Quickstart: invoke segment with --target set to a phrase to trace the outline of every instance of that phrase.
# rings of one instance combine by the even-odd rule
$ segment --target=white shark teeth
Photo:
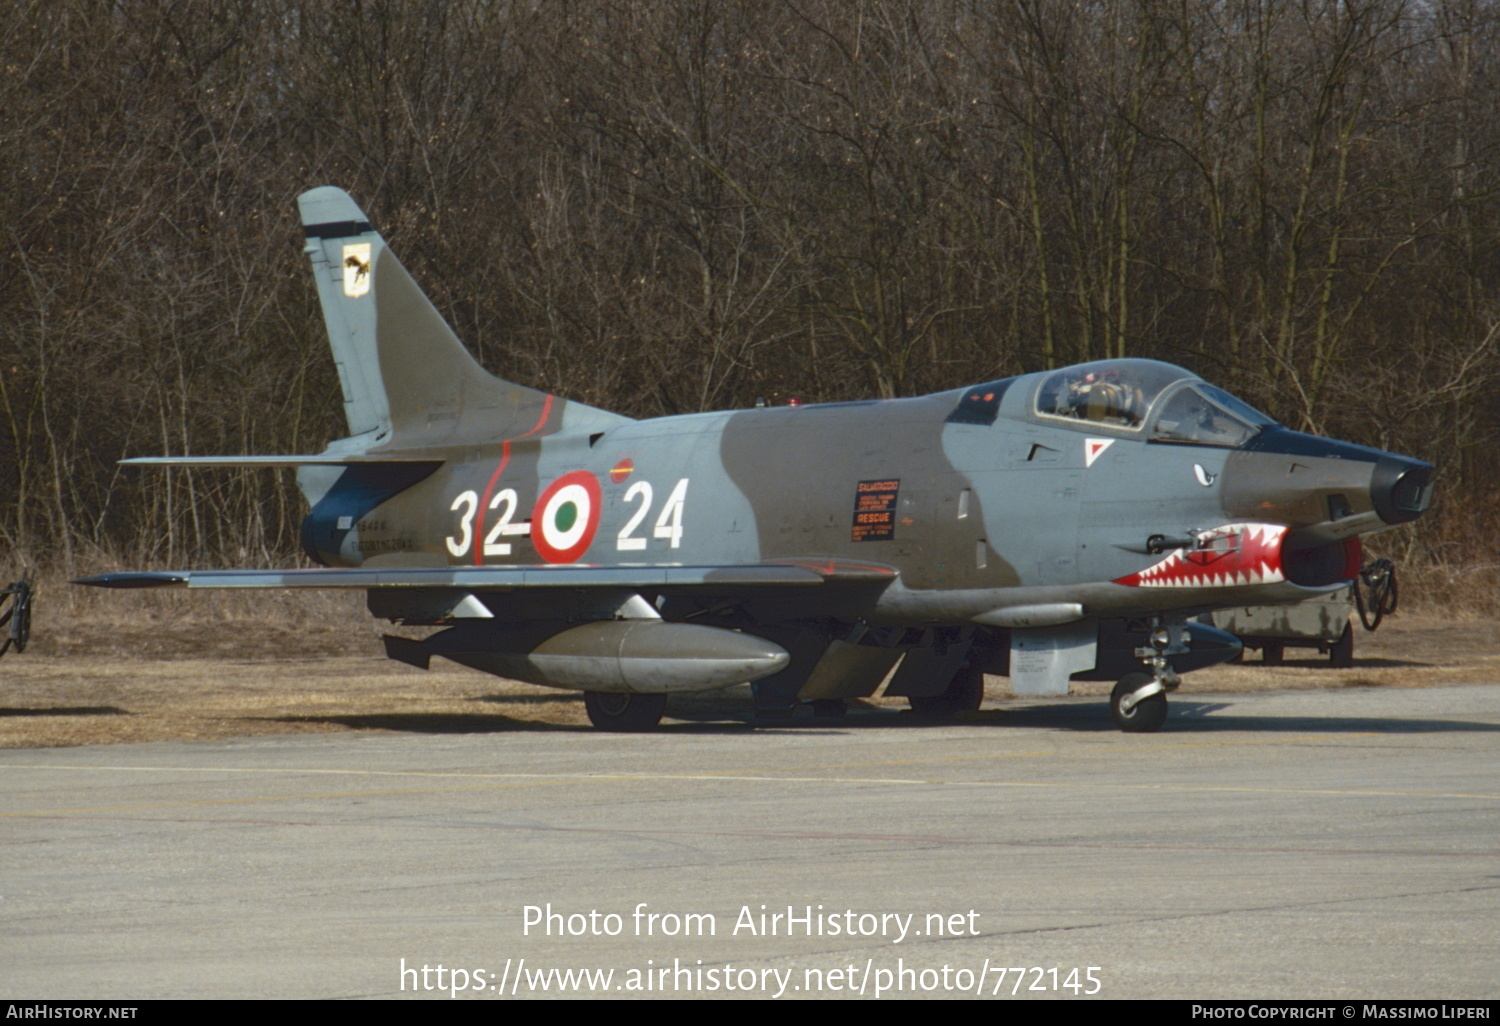
[[[1279,582],[1285,579],[1282,572],[1280,546],[1287,529],[1279,525],[1242,523],[1224,526],[1199,533],[1197,547],[1191,551],[1179,548],[1146,570],[1117,579],[1116,583],[1142,587],[1242,587]],[[1236,543],[1230,548],[1217,548],[1212,544],[1221,539],[1233,539]]]

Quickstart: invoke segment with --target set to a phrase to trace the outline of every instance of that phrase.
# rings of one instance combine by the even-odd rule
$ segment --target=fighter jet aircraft
[[[978,708],[985,673],[1008,674],[1018,695],[1067,694],[1070,679],[1118,679],[1109,706],[1124,731],[1159,730],[1181,673],[1234,657],[1236,639],[1189,618],[1217,608],[1293,601],[1345,586],[1361,568],[1361,536],[1416,519],[1430,504],[1433,467],[1419,460],[1292,431],[1184,369],[1145,359],[1107,360],[1014,377],[917,398],[760,408],[635,420],[495,378],[477,364],[350,197],[326,186],[299,197],[306,242],[340,379],[350,435],[314,455],[143,458],[125,463],[176,466],[294,466],[311,510],[301,526],[305,552],[321,569],[109,573],[82,582],[110,587],[364,588],[372,614],[396,623],[443,628],[420,640],[387,636],[388,656],[425,669],[433,655],[522,682],[583,691],[592,723],[615,731],[655,728],[670,694],[752,681],[757,715],[777,719],[807,700],[829,715],[880,687],[928,714]]]

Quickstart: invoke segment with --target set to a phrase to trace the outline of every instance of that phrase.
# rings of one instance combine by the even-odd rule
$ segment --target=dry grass
[[[1399,582],[1402,608],[1415,612],[1442,616],[1460,621],[1493,620],[1500,617],[1500,560],[1500,556],[1492,546],[1482,550],[1490,561],[1465,564],[1420,564],[1401,568]]]

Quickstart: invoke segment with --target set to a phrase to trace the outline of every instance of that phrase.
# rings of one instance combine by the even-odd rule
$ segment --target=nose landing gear
[[[1160,617],[1152,617],[1149,645],[1135,649],[1135,654],[1151,672],[1135,672],[1127,675],[1116,684],[1111,694],[1110,707],[1113,720],[1122,731],[1147,733],[1160,730],[1165,723],[1168,711],[1166,692],[1177,689],[1181,678],[1171,665],[1166,656],[1190,651],[1185,623],[1179,620],[1169,622]]]
[[[1161,729],[1167,717],[1168,709],[1164,683],[1145,672],[1136,672],[1123,677],[1115,686],[1111,695],[1110,705],[1112,717],[1116,725],[1124,732],[1154,732]]]

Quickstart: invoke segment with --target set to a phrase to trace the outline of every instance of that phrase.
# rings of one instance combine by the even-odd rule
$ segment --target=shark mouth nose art
[[[1224,526],[1198,533],[1193,549],[1179,548],[1146,570],[1115,579],[1114,583],[1135,587],[1232,587],[1282,582],[1285,578],[1282,560],[1282,545],[1288,529],[1280,525],[1242,523]]]

